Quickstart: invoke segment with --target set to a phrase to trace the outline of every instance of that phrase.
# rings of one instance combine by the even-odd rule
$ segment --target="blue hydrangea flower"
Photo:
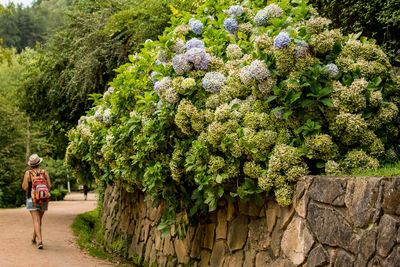
[[[204,26],[202,22],[193,18],[191,20],[190,18],[189,25],[190,28],[195,34],[200,35],[202,34],[203,28]]]
[[[305,41],[301,41],[301,42],[297,44],[297,48],[296,55],[298,57],[305,57],[309,52],[309,46]]]
[[[226,18],[224,22],[224,26],[227,31],[231,33],[235,33],[238,29],[238,21],[237,23],[236,19],[232,18]]]
[[[178,75],[182,75],[192,69],[192,65],[190,64],[186,55],[187,54],[177,54],[179,55],[175,55],[172,62],[174,70]]]
[[[286,31],[282,31],[275,37],[274,42],[274,47],[279,49],[287,47],[290,43],[291,40],[289,36]]]
[[[244,12],[244,10],[242,6],[236,5],[234,5],[230,7],[228,12],[230,16],[238,17],[242,15]]]
[[[326,70],[330,77],[334,78],[335,77],[339,74],[339,70],[337,66],[333,63],[331,63],[326,65]]]
[[[193,67],[197,70],[206,70],[208,67],[209,62],[211,61],[211,56],[204,50],[206,49],[198,48],[195,48],[188,50],[185,55],[187,56],[187,60],[195,66]]]
[[[203,41],[196,38],[193,38],[188,41],[187,42],[185,45],[185,49],[188,50],[195,48],[201,48],[205,49],[205,45]]]
[[[202,81],[203,88],[208,92],[214,93],[218,93],[225,84],[226,80],[226,78],[222,73],[218,72],[209,72],[208,74],[207,72]]]
[[[259,10],[254,18],[254,21],[257,26],[266,26],[268,21],[268,19],[267,12],[263,9],[261,10]]]

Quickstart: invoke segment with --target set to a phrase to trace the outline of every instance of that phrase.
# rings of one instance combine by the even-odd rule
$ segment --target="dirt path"
[[[74,241],[74,237],[70,227],[76,215],[92,210],[96,207],[95,195],[89,194],[89,201],[82,201],[84,195],[75,193],[67,196],[65,201],[59,202],[49,202],[49,209],[44,216],[42,232],[44,246],[44,250],[39,250],[31,244],[33,229],[31,217],[29,213],[25,208],[15,209],[6,209],[0,210],[0,267],[6,267],[77,267],[112,266],[112,264],[93,258],[86,254],[78,248]]]

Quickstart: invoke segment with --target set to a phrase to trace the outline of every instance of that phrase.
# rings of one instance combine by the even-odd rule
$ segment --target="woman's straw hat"
[[[29,158],[28,165],[32,167],[38,166],[42,161],[42,157],[41,159],[37,154],[32,154]]]

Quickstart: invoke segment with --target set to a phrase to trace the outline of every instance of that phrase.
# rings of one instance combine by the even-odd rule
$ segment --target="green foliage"
[[[115,75],[114,71],[116,67],[128,61],[128,54],[140,50],[142,43],[147,39],[156,39],[168,23],[171,13],[166,1],[151,0],[143,1],[136,0],[132,1],[125,0],[121,1],[92,1],[78,0],[69,7],[65,24],[60,30],[53,34],[43,47],[36,47],[34,51],[25,51],[20,63],[26,66],[23,73],[23,90],[22,107],[37,120],[45,121],[54,144],[57,144],[56,154],[61,157],[65,151],[67,130],[76,125],[78,120],[92,104],[89,95],[96,93],[103,93],[106,89],[108,83]],[[171,2],[180,5],[180,1]]]
[[[54,201],[59,201],[63,200],[66,195],[68,192],[68,190],[64,189],[52,189],[51,192],[51,200]]]
[[[383,166],[380,168],[372,170],[368,170],[361,168],[353,170],[351,174],[355,176],[371,176],[382,177],[382,176],[386,177],[395,176],[399,176],[400,174],[400,162],[396,162],[398,163],[393,163],[387,164]]]
[[[65,165],[63,159],[55,159],[47,157],[46,156],[43,161],[42,167],[51,175],[52,183],[53,188],[61,188],[66,187],[70,174],[68,169]]]
[[[80,247],[88,252],[91,256],[110,261],[117,266],[124,267],[132,266],[136,266],[135,263],[135,259],[131,259],[134,263],[130,262],[127,262],[123,259],[117,258],[113,255],[105,251],[103,246],[104,244],[104,236],[101,224],[99,208],[94,210],[84,213],[77,216],[74,221],[71,227],[74,233],[77,238],[77,242]],[[115,248],[121,247],[121,241],[117,241],[111,245]]]
[[[17,5],[10,3],[6,8],[4,12],[0,12],[0,38],[3,38],[5,47],[13,47],[20,53],[25,47],[34,47],[37,42],[42,43],[57,29],[63,24],[63,13],[70,1],[68,0],[45,0],[43,1],[36,1],[29,7],[25,7],[21,5]]]
[[[100,217],[99,214],[98,209],[91,211],[78,215],[71,226],[72,230],[77,237],[77,242],[80,247],[87,250],[90,255],[103,259],[109,259],[109,255],[101,248],[102,240]]]
[[[372,0],[368,1],[358,0],[311,0],[310,2],[325,16],[331,19],[336,27],[341,27],[345,33],[359,32],[368,37],[376,39],[378,43],[382,46],[385,52],[390,56],[392,63],[398,66],[400,63],[400,56],[399,49],[400,41],[398,32],[400,25],[400,9],[398,1],[394,0]],[[338,16],[338,10],[340,10],[340,16]]]
[[[25,159],[26,155],[26,144],[30,143],[30,148],[33,153],[38,153],[42,156],[50,153],[53,148],[47,141],[42,124],[38,123],[33,123],[30,130],[31,138],[30,142],[27,139],[27,116],[18,109],[18,93],[20,74],[23,68],[17,61],[14,50],[9,50],[10,55],[9,60],[0,64],[0,207],[13,207],[20,206],[24,201],[25,195],[21,187],[24,171],[27,168]]]
[[[254,201],[266,194],[273,194],[280,205],[286,206],[291,204],[294,185],[299,177],[308,174],[347,173],[358,167],[376,168],[380,162],[393,161],[398,152],[398,112],[400,79],[390,75],[391,66],[387,57],[373,42],[355,35],[343,36],[338,29],[331,29],[329,20],[318,16],[305,1],[276,1],[260,11],[265,5],[263,1],[246,2],[243,14],[235,18],[238,23],[237,31],[232,33],[226,30],[224,24],[230,5],[239,4],[235,1],[209,1],[200,7],[195,15],[185,12],[176,12],[170,26],[156,42],[147,41],[140,53],[130,56],[131,62],[120,67],[119,74],[111,83],[111,87],[81,121],[78,126],[70,131],[66,160],[78,176],[84,166],[89,166],[94,179],[103,183],[119,180],[129,189],[140,188],[155,205],[163,203],[166,208],[159,229],[166,233],[174,223],[180,234],[185,235],[184,225],[206,212],[215,210],[221,197],[232,200],[237,198]],[[270,19],[262,22],[264,10]]]
[[[21,187],[25,164],[24,160],[25,156],[24,137],[24,124],[26,120],[16,106],[16,82],[13,78],[13,73],[20,71],[20,67],[15,65],[11,65],[7,62],[3,62],[0,66],[0,207],[13,207],[22,205],[25,198],[24,193]]]

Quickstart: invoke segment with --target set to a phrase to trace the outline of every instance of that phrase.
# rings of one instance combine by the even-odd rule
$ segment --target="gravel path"
[[[86,254],[76,245],[74,236],[70,227],[76,215],[92,210],[96,207],[95,195],[89,194],[88,201],[83,201],[83,194],[73,193],[67,196],[65,201],[59,202],[49,202],[49,210],[44,214],[42,230],[44,249],[39,251],[35,246],[31,244],[33,229],[31,216],[25,208],[13,209],[0,209],[0,267],[6,267],[77,267],[112,266],[112,264],[107,262],[96,259]]]

